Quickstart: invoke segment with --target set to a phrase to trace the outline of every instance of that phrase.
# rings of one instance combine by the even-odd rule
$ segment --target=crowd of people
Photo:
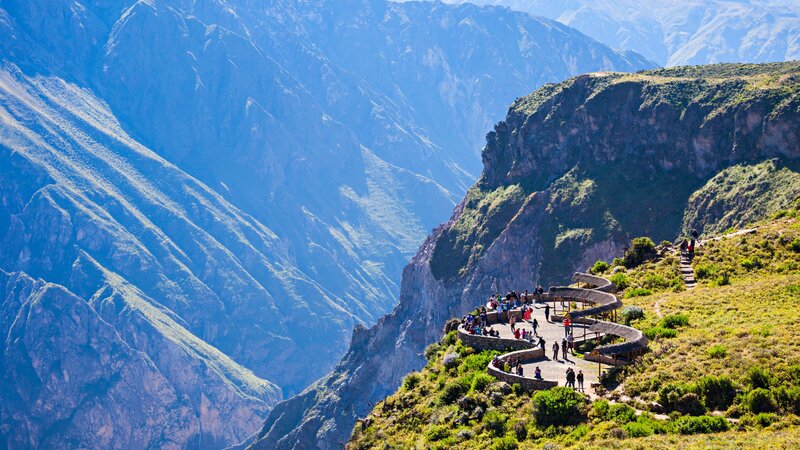
[[[538,300],[542,300],[541,296],[544,291],[540,285],[532,293],[511,291],[504,298],[499,294],[490,297],[485,305],[481,305],[472,313],[465,315],[460,322],[464,329],[468,334],[500,338],[500,333],[489,324],[489,313],[497,313],[496,318],[498,323],[509,325],[515,339],[525,340],[540,347],[544,351],[546,347],[546,340],[538,334],[539,322],[532,314],[534,310],[533,304]],[[557,340],[552,344],[553,359],[558,360],[560,350],[564,360],[568,360],[568,352],[574,355],[574,338],[569,317],[565,317],[563,322],[565,335],[560,344]],[[500,370],[520,376],[524,376],[524,369],[519,357],[511,356],[505,360],[495,356],[491,364]],[[572,368],[568,368],[566,372],[566,385],[583,392],[583,384],[584,376],[581,369],[576,374]],[[532,378],[539,380],[543,380],[540,368],[537,365]],[[550,321],[549,313],[550,307],[545,302],[545,320]],[[519,326],[522,321],[529,323],[532,330]]]

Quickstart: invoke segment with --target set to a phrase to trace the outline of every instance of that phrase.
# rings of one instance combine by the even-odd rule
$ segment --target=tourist
[[[540,368],[537,366],[535,369],[534,378],[538,380],[542,380],[542,377]]]
[[[569,334],[571,322],[568,316],[563,319],[563,323],[565,332],[565,337]]]
[[[516,368],[516,374],[519,376],[523,376],[523,366],[520,364],[518,364]]]
[[[492,361],[492,365],[495,367],[499,368],[503,367],[502,360],[496,355],[495,355]]]
[[[516,318],[516,316],[510,313],[509,314],[509,322],[512,332],[516,331],[515,330]]]
[[[539,343],[540,347],[544,354],[546,342],[544,338],[540,336],[539,339]]]
[[[558,354],[559,346],[557,342],[554,342],[552,347],[553,351],[553,358],[554,360],[558,360]]]
[[[532,323],[533,333],[538,336],[538,332],[537,330],[539,325],[537,320],[534,318]]]
[[[574,355],[574,337],[572,332],[570,332],[567,337],[567,342],[570,353]]]
[[[545,318],[547,322],[550,322],[550,316],[549,314],[550,308],[549,304],[546,304],[545,307]]]
[[[515,331],[514,329],[514,335],[515,339],[520,339],[520,329],[516,329]]]
[[[562,338],[562,347],[563,359],[567,360],[567,352],[568,350],[567,341],[565,337],[563,340]]]
[[[581,369],[578,373],[577,376],[578,388],[580,392],[584,392],[584,375]]]
[[[568,368],[566,372],[566,378],[567,381],[565,386],[575,388],[575,374],[572,368]]]

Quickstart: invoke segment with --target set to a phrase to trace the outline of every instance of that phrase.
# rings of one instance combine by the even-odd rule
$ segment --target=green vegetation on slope
[[[606,275],[626,280],[622,294],[631,308],[631,323],[651,336],[650,350],[638,364],[611,372],[604,382],[603,397],[587,404],[572,399],[567,388],[531,394],[493,380],[484,369],[496,352],[476,352],[462,345],[452,332],[425,352],[430,362],[421,372],[410,375],[398,392],[377,405],[371,414],[356,426],[349,448],[542,448],[543,444],[555,448],[691,448],[797,446],[800,442],[800,285],[800,225],[794,210],[781,212],[778,219],[760,224],[757,232],[709,242],[698,249],[694,264],[701,285],[688,291],[677,280],[678,260],[671,255],[630,268],[616,264],[600,265]],[[570,414],[545,414],[554,406],[572,408]],[[626,295],[638,289],[649,289],[652,294],[643,296]],[[727,283],[718,283],[718,274],[727,273]],[[709,275],[700,277],[703,266]],[[668,419],[656,413],[669,413]]]

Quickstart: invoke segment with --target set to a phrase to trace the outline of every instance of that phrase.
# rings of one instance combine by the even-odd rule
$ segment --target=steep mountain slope
[[[469,3],[500,5],[554,19],[575,28],[613,48],[633,50],[658,63],[667,66],[729,62],[761,62],[800,60],[800,7],[797,2],[786,0],[685,0],[665,2],[653,0],[593,1],[578,0],[566,2],[554,2],[546,0],[476,0]],[[462,0],[446,0],[447,3],[460,3]]]
[[[470,310],[478,300],[488,296],[495,281],[500,290],[563,283],[573,271],[620,254],[632,236],[648,235],[657,240],[675,238],[681,231],[687,209],[702,217],[707,206],[689,204],[694,193],[720,172],[733,165],[759,163],[774,158],[792,165],[800,155],[797,124],[800,114],[800,62],[768,65],[718,65],[651,71],[630,75],[607,73],[590,74],[547,86],[515,102],[506,118],[489,135],[483,152],[484,170],[480,180],[472,187],[447,224],[434,230],[404,272],[399,306],[371,329],[356,331],[349,351],[333,373],[296,398],[277,405],[258,436],[254,448],[331,448],[346,440],[356,419],[371,410],[372,404],[394,390],[403,375],[422,366],[424,347],[438,339],[444,321]],[[737,204],[744,211],[774,194],[767,190]]]

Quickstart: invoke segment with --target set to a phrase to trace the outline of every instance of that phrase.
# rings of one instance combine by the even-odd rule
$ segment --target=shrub
[[[447,426],[439,425],[435,425],[426,430],[425,436],[428,441],[438,441],[446,438],[450,436],[450,431]]]
[[[720,275],[713,279],[712,284],[714,286],[722,286],[729,285],[730,283],[730,276],[727,270],[723,271],[722,271]]]
[[[623,267],[624,269],[624,260],[621,258],[618,257],[613,259],[611,265],[616,268],[617,267]]]
[[[610,268],[609,264],[603,261],[598,260],[594,264],[590,270],[590,273],[595,274],[601,274],[605,272]]]
[[[477,353],[466,356],[461,363],[459,368],[459,372],[464,373],[484,371],[495,355],[499,355],[501,352],[493,351],[486,351]]]
[[[660,388],[658,392],[658,400],[661,405],[669,411],[677,410],[678,401],[686,394],[694,391],[696,387],[678,382],[674,382],[665,385]]]
[[[623,258],[624,266],[628,268],[636,267],[645,261],[656,256],[655,245],[651,238],[645,237],[639,237],[634,239],[633,239],[631,248],[626,251]]]
[[[784,413],[800,415],[800,387],[796,386],[790,387],[781,386],[772,390],[772,395],[777,405]]]
[[[402,385],[403,389],[407,391],[413,390],[419,383],[421,379],[420,375],[417,373],[411,373],[404,378]]]
[[[505,433],[508,416],[504,414],[502,414],[495,410],[491,410],[485,414],[483,418],[483,422],[486,428],[497,436],[501,436]]]
[[[776,412],[777,407],[770,391],[770,390],[763,388],[756,388],[748,393],[747,398],[747,405],[749,410],[754,413]]]
[[[631,407],[625,404],[620,403],[610,405],[606,418],[608,420],[613,420],[620,424],[626,424],[635,420],[636,419],[635,410]]]
[[[658,274],[650,273],[645,276],[645,277],[641,285],[645,288],[653,290],[663,290],[669,288],[671,285],[671,281]]]
[[[449,332],[448,332],[443,339],[443,344],[446,345],[451,345],[455,344],[458,339],[458,337],[457,330],[453,330]]]
[[[626,292],[624,297],[627,298],[646,296],[652,295],[652,291],[650,289],[642,288],[635,288]]]
[[[484,390],[485,388],[496,380],[493,376],[483,373],[476,373],[472,380],[471,387],[471,391],[477,391],[479,392]]]
[[[428,361],[433,361],[441,347],[437,343],[433,343],[428,346],[425,350],[425,356]]]
[[[621,310],[620,315],[624,321],[625,325],[630,325],[631,321],[638,320],[644,318],[644,312],[642,308],[637,306],[626,306]]]
[[[761,266],[761,262],[758,256],[753,256],[748,258],[743,258],[739,261],[741,266],[748,271],[760,268]]]
[[[736,389],[731,379],[725,376],[716,377],[714,376],[703,376],[697,383],[698,390],[706,406],[713,410],[723,411],[728,409],[734,401],[736,394]]]
[[[610,407],[610,403],[606,400],[602,399],[592,403],[591,408],[588,415],[592,418],[596,418],[600,420],[608,420],[608,414]]]
[[[627,277],[624,273],[615,273],[608,279],[617,287],[618,291],[622,291],[626,289],[629,285],[629,281]]]
[[[800,252],[800,238],[795,238],[792,242],[787,245],[787,248],[792,251],[796,252]]]
[[[442,363],[445,368],[450,368],[455,367],[458,362],[459,357],[459,353],[446,353],[443,358]]]
[[[516,450],[518,447],[518,442],[514,437],[510,436],[505,436],[505,437],[498,439],[494,441],[493,450]]]
[[[512,428],[514,433],[518,440],[525,440],[528,433],[527,428],[527,424],[525,420],[519,420],[514,423]]]
[[[460,383],[456,382],[451,382],[446,385],[440,395],[440,402],[443,404],[452,404],[456,402],[459,397],[465,393],[465,389]]]
[[[695,269],[695,275],[697,279],[710,279],[715,277],[719,273],[719,269],[717,265],[712,263],[704,263],[698,265]]]
[[[778,421],[779,417],[773,413],[760,413],[758,414],[749,414],[744,416],[740,419],[739,424],[743,426],[754,426],[762,428],[767,427],[773,423]]]
[[[644,330],[643,332],[648,339],[653,340],[660,338],[666,339],[669,338],[673,338],[677,336],[677,332],[673,329],[665,328],[659,326]]]
[[[689,323],[688,317],[684,314],[672,314],[664,317],[660,323],[660,327],[673,329],[679,326],[687,326]]]
[[[633,438],[650,436],[650,435],[654,434],[654,430],[648,425],[642,423],[632,422],[624,425],[623,429],[627,432],[628,436]]]
[[[703,416],[685,416],[678,418],[675,422],[675,426],[677,431],[682,434],[704,434],[721,432],[726,431],[730,428],[730,426],[727,420],[721,417]]]
[[[711,358],[724,358],[727,354],[727,348],[720,344],[715,344],[707,349],[707,352]]]
[[[706,408],[701,398],[695,392],[688,392],[680,397],[675,404],[675,408],[679,413],[695,416],[705,414]]]
[[[583,395],[570,388],[559,386],[549,390],[536,392],[533,397],[532,401],[534,408],[534,417],[537,424],[542,427],[553,425],[557,426],[578,424],[584,421],[586,417],[586,408]]]
[[[770,387],[771,376],[768,370],[762,368],[758,366],[754,366],[749,369],[747,376],[747,378],[753,388],[761,388],[766,389]]]

